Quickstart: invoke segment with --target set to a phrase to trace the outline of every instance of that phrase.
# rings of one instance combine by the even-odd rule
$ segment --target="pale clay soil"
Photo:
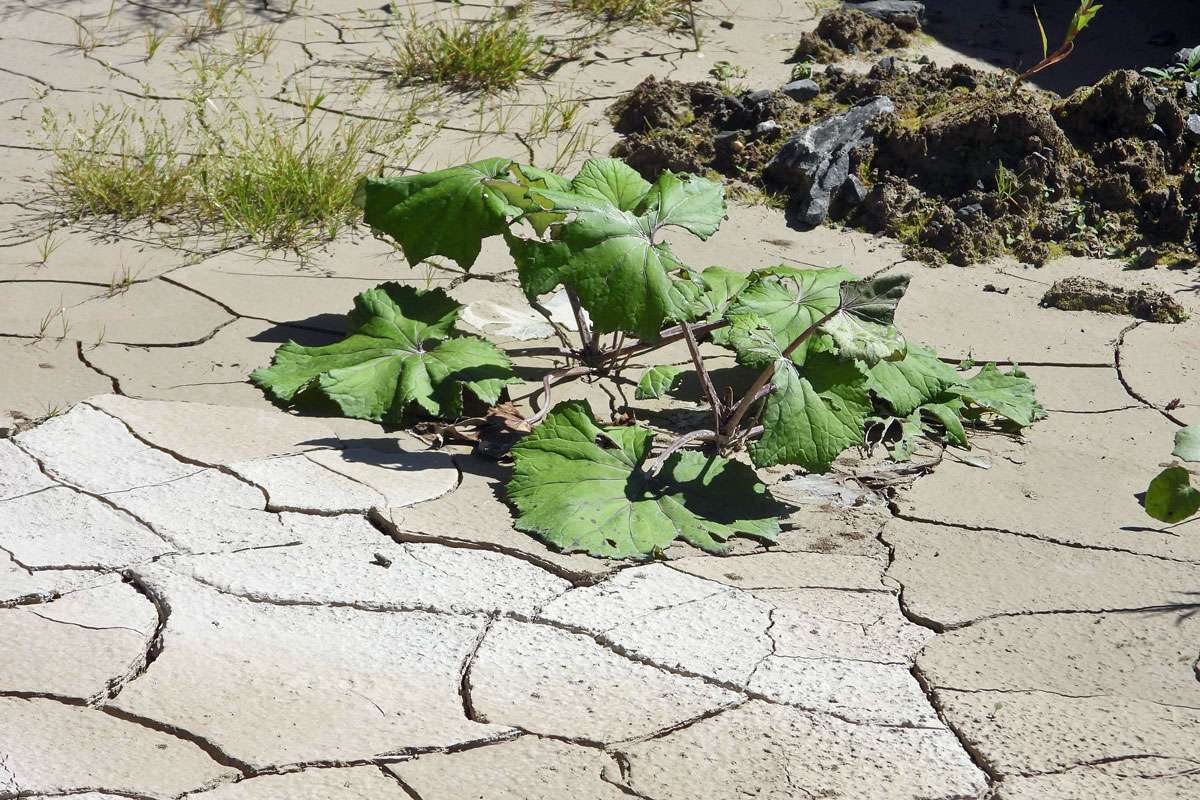
[[[90,55],[73,48],[77,14],[102,27],[110,2],[3,2],[0,16],[0,426],[63,411],[0,442],[0,798],[272,800],[472,800],[815,798],[1001,798],[1005,800],[1166,800],[1200,795],[1200,529],[1155,530],[1134,499],[1169,451],[1176,425],[1200,423],[1200,378],[1191,362],[1200,344],[1200,318],[1175,326],[1038,308],[1038,297],[1055,278],[1082,273],[1120,284],[1149,280],[1200,312],[1189,272],[1122,272],[1118,262],[1065,259],[1035,272],[1012,262],[935,270],[904,260],[897,242],[828,227],[797,233],[777,210],[731,205],[728,222],[709,244],[680,242],[679,256],[697,266],[792,263],[914,273],[899,324],[946,356],[1021,362],[1036,381],[1050,416],[1020,439],[976,436],[974,464],[948,458],[889,505],[800,506],[776,548],[739,544],[727,559],[676,546],[664,562],[636,565],[554,553],[511,527],[495,465],[363,422],[289,416],[244,381],[284,340],[326,341],[355,294],[389,278],[449,287],[461,302],[518,300],[508,259],[491,245],[467,282],[408,266],[388,246],[354,230],[306,259],[165,243],[155,230],[80,225],[61,229],[62,246],[38,265],[49,160],[37,133],[43,107],[84,111],[97,102],[178,102],[173,43],[146,65],[141,31],[185,8],[121,2]],[[704,59],[680,51],[686,36],[626,30],[520,94],[518,105],[560,92],[584,97],[595,154],[615,142],[602,109],[648,74],[698,80],[720,58],[748,67],[753,86],[779,86],[798,35],[815,24],[807,4],[732,0],[721,10],[734,29],[709,28]],[[271,87],[298,73],[331,85],[330,111],[387,114],[392,90],[376,79],[359,98],[346,88],[377,45],[381,13],[357,14],[357,2],[321,2],[291,14],[257,10],[246,24],[278,27],[275,52],[254,71]],[[479,136],[477,103],[448,100],[445,130],[408,166],[425,171],[483,154],[529,158],[518,131]],[[534,4],[538,25],[560,32],[570,27],[551,7]],[[917,49],[946,64],[965,56],[925,39]],[[124,292],[108,292],[113,274],[130,266],[137,278]],[[40,320],[59,307],[70,323],[39,336]],[[531,144],[543,164],[560,144],[550,137]],[[576,387],[604,413],[609,399],[590,386]],[[448,13],[449,6],[415,2],[419,14]],[[287,116],[295,106],[267,98],[267,108]]]

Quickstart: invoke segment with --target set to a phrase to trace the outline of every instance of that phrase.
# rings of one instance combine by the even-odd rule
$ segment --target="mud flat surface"
[[[872,193],[917,187],[934,213],[913,238],[838,225],[793,228],[785,211],[747,191],[708,245],[679,244],[678,255],[696,265],[843,265],[860,276],[900,271],[914,275],[897,324],[948,358],[1022,364],[1050,415],[1021,437],[977,435],[969,458],[948,458],[889,501],[799,506],[776,547],[742,546],[723,559],[672,546],[662,562],[635,564],[556,553],[512,528],[494,464],[363,422],[286,415],[245,381],[281,341],[328,342],[354,295],[385,279],[445,287],[463,303],[513,303],[519,295],[508,261],[487,250],[471,279],[407,264],[387,245],[354,228],[303,256],[175,234],[167,224],[62,223],[45,183],[55,161],[39,134],[44,109],[84,114],[96,104],[134,102],[171,112],[186,100],[172,42],[146,61],[145,26],[174,27],[194,9],[105,2],[0,4],[0,149],[0,534],[0,798],[409,799],[837,797],[1043,800],[1195,797],[1200,789],[1200,529],[1156,529],[1136,502],[1182,424],[1200,424],[1200,376],[1188,358],[1200,344],[1196,272],[1168,260],[1139,270],[1080,245],[1034,269],[1015,247],[960,249],[967,267],[926,267],[934,222],[975,190],[989,229],[1027,220],[1026,195],[994,206],[995,188],[932,191],[951,176],[914,155],[919,142],[967,135],[979,114],[1040,125],[1041,145],[1077,149],[1094,92],[1116,111],[1156,92],[1124,72],[1075,99],[1055,99],[1025,88],[1020,113],[969,105],[911,118],[894,76],[871,75],[880,55],[817,71],[818,96],[799,102],[776,91],[792,80],[789,57],[819,17],[769,1],[725,4],[696,57],[685,33],[626,28],[496,103],[517,111],[501,125],[487,103],[451,97],[417,127],[437,131],[424,149],[388,169],[429,170],[487,154],[569,164],[627,142],[607,110],[651,76],[687,109],[729,96],[702,86],[717,60],[739,64],[777,122],[812,123],[819,104],[850,106],[887,84],[897,109],[886,148],[876,148]],[[274,50],[248,67],[247,95],[283,117],[298,113],[294,77],[311,77],[329,117],[394,114],[397,88],[357,68],[382,54],[383,14],[343,2],[285,7],[248,7],[242,27],[277,32]],[[1043,176],[1065,194],[1100,191],[1103,175],[1128,176],[1139,211],[1159,183],[1137,190],[1138,169],[1156,163],[1170,176],[1185,152],[1143,136],[1143,113],[1106,146],[1127,171],[1050,161]],[[970,79],[964,97],[998,97],[1006,84],[986,61],[919,34],[896,56],[937,86]],[[533,137],[532,108],[563,93],[578,99],[586,146],[570,148],[570,130]],[[1093,311],[1043,301],[1055,283],[1083,278],[1108,283]],[[1110,301],[1160,291],[1183,311],[1164,323],[1138,319]],[[554,5],[534,3],[530,23],[550,37],[570,37],[574,25]],[[1025,137],[1005,164],[1017,174],[1035,162]],[[79,48],[77,16],[98,34],[95,47]],[[1122,235],[1152,236],[1133,210]],[[620,401],[596,397],[597,415],[620,412]],[[417,15],[451,14],[443,4],[413,4]],[[235,47],[233,28],[204,45]],[[716,151],[701,167],[729,172]]]

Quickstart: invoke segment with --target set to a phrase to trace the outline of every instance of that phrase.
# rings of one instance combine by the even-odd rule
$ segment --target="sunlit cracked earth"
[[[705,245],[681,240],[675,252],[694,265],[842,264],[861,276],[889,270],[914,273],[899,326],[946,356],[1022,363],[1051,414],[1021,440],[979,435],[970,463],[949,458],[887,505],[805,506],[786,519],[779,547],[738,546],[728,559],[673,546],[666,561],[639,566],[555,553],[512,528],[495,467],[368,424],[294,417],[270,406],[244,379],[282,340],[327,341],[354,295],[385,279],[446,287],[460,303],[520,301],[503,249],[487,250],[470,280],[406,266],[388,245],[352,231],[302,262],[245,248],[182,249],[145,230],[59,229],[53,255],[40,257],[48,159],[37,133],[43,109],[79,111],[118,98],[179,103],[179,76],[159,58],[143,61],[143,27],[197,3],[0,2],[0,428],[19,433],[0,440],[0,797],[165,800],[540,800],[639,797],[649,800],[809,799],[1178,800],[1200,795],[1200,531],[1151,529],[1136,500],[1182,424],[1200,422],[1200,375],[1184,356],[1200,347],[1196,279],[1184,271],[1125,272],[1119,262],[1063,258],[1036,272],[1009,262],[935,271],[905,260],[898,243],[829,227],[797,233],[776,210],[732,204],[724,228]],[[757,83],[777,87],[789,75],[784,60],[814,17],[772,0],[723,3],[735,27],[710,31],[703,60],[685,52],[687,36],[631,30],[521,94],[536,101],[558,91],[580,96],[599,154],[615,141],[602,109],[650,72],[698,81],[719,58],[746,66]],[[346,87],[353,62],[375,54],[380,19],[351,2],[325,2],[287,14],[264,2],[249,25],[277,27],[277,49],[250,69],[275,87],[294,74],[330,82],[329,113],[376,111],[389,97],[382,83],[360,97]],[[1194,319],[1176,327],[1037,307],[1047,283],[1080,272],[1127,286],[1147,280],[1179,297]],[[526,158],[558,147],[507,131],[472,133],[483,117],[457,100],[413,170],[443,167],[482,153]],[[109,32],[90,54],[74,49],[77,15]],[[939,63],[968,60],[934,41],[917,48]],[[557,31],[553,5],[537,2],[537,25]],[[602,415],[619,401],[578,385]],[[281,90],[263,98],[279,114],[296,112]],[[412,2],[420,14],[444,13],[440,5]],[[134,279],[114,292],[122,269]]]

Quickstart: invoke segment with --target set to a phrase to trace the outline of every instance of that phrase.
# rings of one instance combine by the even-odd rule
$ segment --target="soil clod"
[[[1073,276],[1055,282],[1042,298],[1041,306],[1069,311],[1093,311],[1111,314],[1128,315],[1151,322],[1166,323],[1179,323],[1187,320],[1188,314],[1178,302],[1166,292],[1144,285],[1135,289],[1125,289],[1091,278],[1080,276]]]

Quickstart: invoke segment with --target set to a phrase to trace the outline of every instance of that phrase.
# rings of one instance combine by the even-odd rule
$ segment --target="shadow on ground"
[[[1163,64],[1181,47],[1200,45],[1200,3],[1195,0],[1106,0],[1094,21],[1081,35],[1072,57],[1035,77],[1032,82],[1041,87],[1064,94],[1095,81],[1111,70]],[[940,43],[965,55],[1000,67],[1021,70],[1041,59],[1041,46],[1032,3],[1027,0],[926,0],[928,20],[924,30]],[[1042,0],[1036,4],[1046,28],[1052,51],[1060,42],[1079,0]]]

